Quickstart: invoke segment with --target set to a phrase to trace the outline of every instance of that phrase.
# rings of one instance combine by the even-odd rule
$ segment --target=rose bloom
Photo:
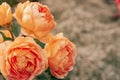
[[[58,34],[52,38],[49,43],[46,44],[45,48],[48,54],[47,53],[48,59],[48,64],[50,68],[51,73],[54,77],[62,79],[63,78],[68,74],[68,72],[72,70],[73,69],[73,65],[75,64],[76,48],[75,45],[66,38],[61,34]]]
[[[20,25],[25,29],[28,34],[34,34],[37,38],[43,42],[47,42],[45,38],[46,37],[48,37],[50,32],[52,31],[56,24],[52,15],[50,12],[49,8],[45,5],[43,5],[37,2],[31,2],[27,1],[22,4],[22,2],[21,4],[20,2],[15,10],[14,16]]]
[[[7,80],[33,80],[36,76],[40,74],[47,69],[48,64],[47,59],[47,57],[45,55],[46,52],[38,45],[36,44],[32,38],[28,37],[17,37],[15,41],[10,44],[5,46],[3,51],[1,54],[3,55],[0,60],[0,68],[1,72],[6,79]]]
[[[115,0],[116,5],[117,4],[120,4],[120,0]]]
[[[12,38],[11,33],[7,30],[0,30],[0,32],[1,32],[7,37]],[[2,35],[1,33],[0,36],[0,42],[1,44],[4,40],[3,36]]]
[[[12,14],[11,7],[5,2],[3,2],[0,6],[0,25],[2,26],[6,25],[6,24],[11,22],[12,18]]]

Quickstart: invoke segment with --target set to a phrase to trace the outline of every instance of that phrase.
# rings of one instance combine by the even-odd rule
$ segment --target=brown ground
[[[44,4],[47,4],[53,13],[53,14],[55,17],[57,24],[57,25],[54,31],[55,34],[59,32],[64,32],[64,35],[70,39],[76,44],[77,48],[77,55],[76,64],[74,67],[73,71],[70,72],[68,76],[63,80],[120,80],[120,20],[116,21],[112,21],[111,18],[111,16],[115,13],[116,7],[113,2],[112,1],[112,0],[46,0],[42,1],[42,0],[40,1]],[[104,2],[107,1],[105,2],[111,1],[113,4],[108,4]]]

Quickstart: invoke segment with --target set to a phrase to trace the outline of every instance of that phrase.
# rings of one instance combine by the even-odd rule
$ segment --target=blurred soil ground
[[[67,37],[76,44],[77,48],[77,55],[76,64],[73,69],[64,80],[120,80],[120,20],[111,20],[111,16],[116,12],[116,7],[113,0],[44,0],[40,0],[41,3],[48,5],[54,16],[57,23],[57,25],[54,31],[54,34],[56,34],[60,32],[63,32],[66,37]]]

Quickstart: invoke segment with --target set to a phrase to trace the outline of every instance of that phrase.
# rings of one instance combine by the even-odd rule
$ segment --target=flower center
[[[51,14],[47,8],[47,7],[38,6],[38,11],[41,13],[45,13],[45,16],[41,16],[44,17],[49,23],[52,19],[52,18]]]
[[[19,51],[18,49],[14,50],[14,52],[11,52],[10,58],[8,60],[10,64],[12,69],[13,69],[12,71],[13,73],[13,71],[17,74],[17,72],[15,72],[16,71],[18,71],[18,73],[23,74],[24,73],[30,73],[34,72],[34,71],[36,67],[36,59],[32,53],[30,52],[28,51],[30,50],[23,49]],[[31,56],[33,57],[30,57]]]
[[[40,11],[38,12],[41,12],[45,13],[47,10],[47,8],[45,7],[39,6],[38,10]]]

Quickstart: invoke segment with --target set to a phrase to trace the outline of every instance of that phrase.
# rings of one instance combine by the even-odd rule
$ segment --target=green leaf
[[[49,67],[46,71],[41,74],[42,75],[37,76],[35,80],[61,80],[59,79],[58,79],[52,76],[50,72],[50,71]]]
[[[2,79],[2,80],[6,80],[3,76]]]
[[[15,36],[18,37],[21,31],[21,27],[20,26],[17,22],[13,22],[12,27],[12,31]]]
[[[3,32],[0,32],[0,33],[2,36],[4,40],[4,41],[11,40],[13,39],[9,37],[8,36],[7,38]]]
[[[50,77],[47,73],[43,72],[41,75],[37,76],[35,80],[51,80]]]
[[[38,40],[39,39],[34,39],[35,42],[44,49],[45,45],[45,44]]]
[[[7,2],[11,7],[12,5],[12,7],[18,3],[18,0],[0,0],[0,4],[4,2]]]
[[[0,26],[0,30],[3,30],[3,28],[4,27]]]
[[[10,40],[12,41],[13,39],[9,37],[5,37],[4,41],[5,39],[5,41]]]
[[[51,80],[61,80],[54,77],[51,77]]]
[[[6,37],[3,32],[0,32],[0,33],[2,36],[5,41],[5,39]]]

